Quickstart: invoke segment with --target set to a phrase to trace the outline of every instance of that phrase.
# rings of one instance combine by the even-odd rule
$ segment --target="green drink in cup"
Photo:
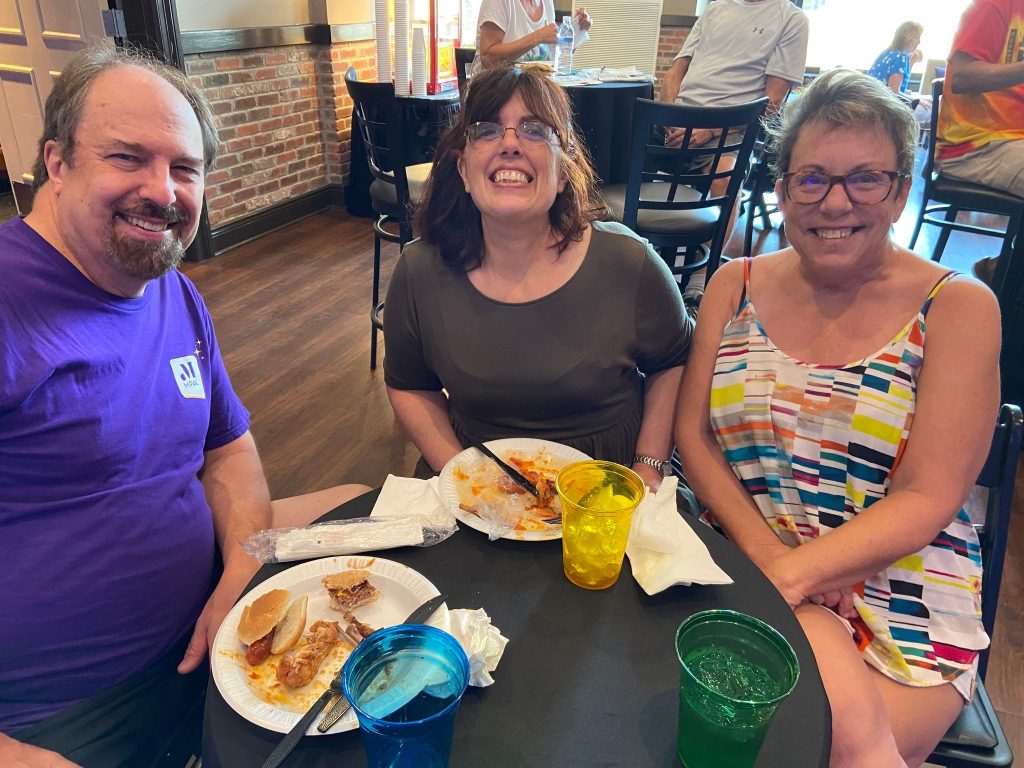
[[[735,611],[711,610],[695,614],[682,623],[676,633],[676,649],[681,668],[678,738],[678,755],[685,768],[750,768],[754,765],[765,734],[781,701],[793,691],[799,676],[799,665],[793,649],[778,631],[756,618]]]

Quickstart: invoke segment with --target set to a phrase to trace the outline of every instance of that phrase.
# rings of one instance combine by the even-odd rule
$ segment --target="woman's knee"
[[[819,606],[800,606],[796,612],[813,651],[832,712],[832,766],[899,766],[898,753],[884,702],[872,681],[870,673],[847,630],[837,618]]]

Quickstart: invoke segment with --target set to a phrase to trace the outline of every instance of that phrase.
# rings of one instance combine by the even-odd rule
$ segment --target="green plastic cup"
[[[693,614],[678,627],[675,640],[677,656],[681,666],[678,733],[678,754],[684,768],[750,768],[754,765],[764,737],[779,705],[793,690],[799,677],[799,664],[792,647],[778,631],[754,617],[731,610],[710,610]]]

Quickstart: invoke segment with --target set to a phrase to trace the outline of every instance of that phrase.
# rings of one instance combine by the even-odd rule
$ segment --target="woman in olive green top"
[[[608,214],[594,190],[595,175],[573,130],[569,103],[563,91],[541,72],[515,67],[485,72],[473,80],[458,121],[442,140],[416,223],[422,238],[406,247],[392,277],[386,299],[384,380],[395,414],[435,472],[471,442],[507,437],[533,437],[565,443],[593,456],[631,466],[655,489],[662,477],[656,466],[670,457],[673,404],[690,344],[693,323],[684,310],[678,287],[663,261],[645,242],[621,225],[598,221]]]

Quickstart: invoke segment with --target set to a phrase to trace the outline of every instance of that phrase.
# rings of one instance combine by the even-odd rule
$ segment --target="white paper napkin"
[[[457,524],[456,518],[442,500],[438,492],[439,478],[435,476],[427,480],[396,476],[389,474],[382,487],[377,500],[370,515],[371,519],[422,518],[426,526],[438,528],[450,528]]]
[[[648,493],[635,512],[626,549],[634,578],[650,596],[675,585],[704,584],[730,584],[732,580],[712,559],[705,545],[680,516],[676,506],[677,477],[665,478],[656,496]]]
[[[450,633],[459,641],[469,658],[470,670],[469,686],[485,687],[495,683],[490,673],[496,669],[508,641],[492,623],[487,613],[482,608],[477,610],[465,609],[454,609],[449,611]]]
[[[580,16],[574,15],[571,23],[574,34],[574,48],[578,48],[581,45],[589,40],[589,32],[580,28]]]

